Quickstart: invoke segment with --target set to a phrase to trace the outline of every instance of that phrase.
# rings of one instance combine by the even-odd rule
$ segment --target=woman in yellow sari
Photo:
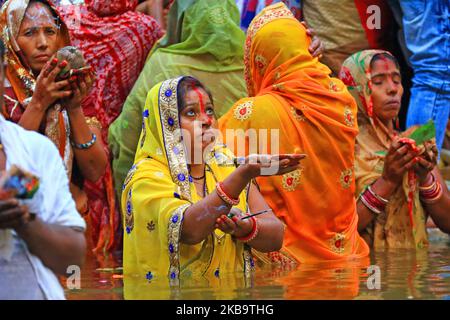
[[[279,150],[280,154],[301,152],[307,155],[302,168],[279,177],[262,177],[257,179],[261,192],[272,209],[287,225],[283,248],[301,262],[314,262],[322,260],[336,260],[365,257],[369,252],[368,247],[358,234],[353,172],[355,139],[358,131],[355,119],[357,107],[354,100],[340,80],[328,77],[331,71],[308,52],[308,46],[311,40],[304,26],[298,22],[284,4],[278,3],[263,10],[253,21],[248,31],[244,56],[246,82],[250,98],[242,99],[219,121],[221,130],[232,129],[253,129],[259,132],[279,130]],[[234,144],[227,141],[229,148]]]
[[[377,50],[365,50],[354,54],[345,60],[339,76],[348,87],[358,104],[358,120],[360,131],[357,137],[355,170],[356,192],[358,199],[357,209],[359,218],[358,228],[369,245],[375,248],[424,248],[428,243],[426,219],[429,214],[438,227],[445,232],[450,232],[450,194],[441,175],[436,167],[437,149],[434,141],[425,141],[424,146],[421,142],[416,149],[408,145],[402,137],[408,137],[416,128],[400,133],[395,130],[394,124],[398,116],[403,90],[398,62],[389,52]]]
[[[283,224],[269,211],[252,218],[241,219],[243,213],[265,211],[268,207],[255,185],[251,184],[252,179],[261,174],[261,168],[276,168],[275,174],[283,174],[296,169],[302,157],[298,155],[270,156],[253,156],[251,164],[247,161],[235,168],[232,154],[215,140],[216,121],[211,96],[199,81],[191,77],[182,77],[168,80],[157,85],[149,92],[143,114],[143,127],[134,164],[124,183],[122,197],[122,210],[124,217],[124,268],[125,280],[140,279],[147,281],[158,280],[174,282],[183,277],[223,274],[236,271],[249,272],[254,266],[251,254],[251,248],[261,251],[274,251],[281,247],[283,235]]]

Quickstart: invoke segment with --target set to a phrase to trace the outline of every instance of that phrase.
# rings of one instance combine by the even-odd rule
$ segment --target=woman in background
[[[417,151],[403,142],[400,138],[409,136],[416,128],[400,133],[395,130],[395,123],[398,117],[403,91],[399,66],[395,57],[387,51],[373,50],[365,50],[354,54],[346,59],[341,70],[340,76],[358,103],[358,123],[360,131],[357,137],[355,172],[358,217],[358,228],[368,243],[375,248],[422,248],[427,246],[428,242],[426,227],[426,220],[429,215],[438,227],[445,232],[450,233],[450,195],[444,180],[436,166],[437,150],[435,141],[426,141]],[[419,153],[425,148],[424,153]]]
[[[369,248],[357,232],[357,216],[354,195],[354,146],[357,133],[355,101],[340,80],[329,77],[330,69],[321,63],[307,51],[311,40],[305,28],[292,14],[284,4],[278,3],[264,9],[253,21],[248,30],[245,51],[245,73],[249,97],[238,101],[229,112],[219,120],[221,130],[227,137],[227,129],[240,129],[253,131],[255,135],[279,133],[278,139],[272,139],[269,146],[261,146],[260,140],[255,152],[262,152],[261,147],[266,147],[267,153],[305,153],[304,167],[279,177],[258,177],[257,182],[266,201],[276,214],[287,225],[283,249],[302,263],[311,263],[324,260],[341,260],[367,257]],[[228,147],[239,152],[237,156],[247,155],[254,145],[249,145],[250,139],[246,136],[246,151],[241,155],[235,142],[226,140]],[[270,151],[274,147],[278,147],[277,151]]]
[[[96,118],[86,118],[81,107],[81,102],[87,95],[92,82],[91,75],[79,74],[69,79],[61,80],[57,76],[67,65],[68,61],[58,61],[55,54],[59,49],[70,44],[67,28],[54,7],[48,1],[10,0],[2,5],[0,21],[3,39],[6,47],[6,70],[3,114],[5,118],[17,123],[26,129],[39,132],[46,135],[57,147],[65,165],[71,185],[71,190],[79,212],[86,214],[88,209],[88,203],[83,186],[84,179],[94,183],[103,175],[107,162],[100,131],[92,123]]]

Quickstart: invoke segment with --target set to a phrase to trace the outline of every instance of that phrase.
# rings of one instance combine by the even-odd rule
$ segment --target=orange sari
[[[304,28],[292,15],[283,3],[279,3],[266,8],[253,21],[248,31],[244,58],[246,81],[250,98],[241,99],[219,122],[225,141],[233,151],[238,150],[236,137],[227,138],[226,129],[254,129],[260,134],[268,129],[272,134],[274,129],[279,129],[279,139],[272,137],[269,142],[270,147],[249,145],[250,139],[246,137],[245,152],[292,153],[306,153],[307,157],[302,163],[303,168],[281,176],[257,178],[266,201],[287,226],[283,248],[301,263],[364,257],[369,253],[369,248],[357,232],[358,217],[356,212],[354,172],[354,146],[358,130],[355,118],[357,111],[356,103],[340,80],[328,77],[331,70],[309,54],[308,47],[311,41]],[[273,147],[278,139],[280,144],[277,151]],[[237,152],[237,156],[243,156],[242,152]]]

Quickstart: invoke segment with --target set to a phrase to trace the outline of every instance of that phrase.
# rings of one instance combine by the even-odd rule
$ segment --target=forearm
[[[81,231],[76,231],[70,228],[46,223],[37,217],[35,220],[16,230],[18,234],[26,243],[30,252],[40,258],[44,265],[45,265],[57,274],[65,275],[68,266],[73,265],[81,266],[84,262],[84,257],[86,249],[86,245],[84,235]]]
[[[357,205],[358,221],[358,231],[361,232],[366,229],[369,224],[371,223],[375,216],[375,214],[363,203],[361,199],[358,199]],[[386,180],[382,177],[378,178],[371,186],[371,190],[378,195],[383,198],[389,200],[396,188],[396,185]]]
[[[284,234],[284,230],[283,223],[276,217],[272,211],[267,212],[255,217],[258,224],[258,233],[255,239],[249,242],[252,247],[259,251],[264,252],[278,251],[282,246]],[[270,210],[270,208],[255,184],[251,184],[249,195],[249,204],[250,212],[253,213],[259,212],[265,210]]]
[[[94,182],[98,180],[105,170],[107,162],[107,157],[102,143],[101,131],[95,132],[97,139],[93,145],[87,149],[82,149],[74,148],[74,154],[81,173],[87,179]],[[86,122],[84,115],[81,108],[77,108],[69,111],[69,115],[71,130],[71,139],[74,143],[81,144],[91,141],[93,137],[93,132]]]
[[[181,242],[189,244],[196,244],[204,240],[215,228],[216,220],[222,215],[226,215],[230,212],[231,206],[223,201],[214,189],[213,192],[200,201],[194,204],[185,211],[181,236]],[[223,181],[223,187],[231,197],[238,198],[240,194],[244,189],[250,180],[244,166],[241,166]]]
[[[434,222],[439,229],[446,233],[450,233],[450,193],[447,188],[444,180],[437,170],[434,171],[437,182],[441,184],[442,191],[443,193],[441,197],[436,201],[432,203],[428,204],[422,201],[422,203],[427,213],[429,213]]]
[[[257,219],[258,227],[258,233],[254,240],[247,242],[251,247],[261,252],[268,252],[277,251],[281,249],[283,241],[284,233],[284,228],[282,223],[274,216],[270,217],[262,218]]]
[[[18,123],[19,125],[25,129],[33,131],[39,131],[39,128],[41,124],[45,114],[45,109],[41,108],[36,102],[32,101],[31,101],[25,110]]]

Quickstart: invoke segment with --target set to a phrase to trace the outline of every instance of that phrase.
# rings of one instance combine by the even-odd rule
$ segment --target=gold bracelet
[[[100,130],[102,130],[102,126],[98,119],[95,117],[85,117],[85,120],[88,125],[89,126],[94,127]]]

